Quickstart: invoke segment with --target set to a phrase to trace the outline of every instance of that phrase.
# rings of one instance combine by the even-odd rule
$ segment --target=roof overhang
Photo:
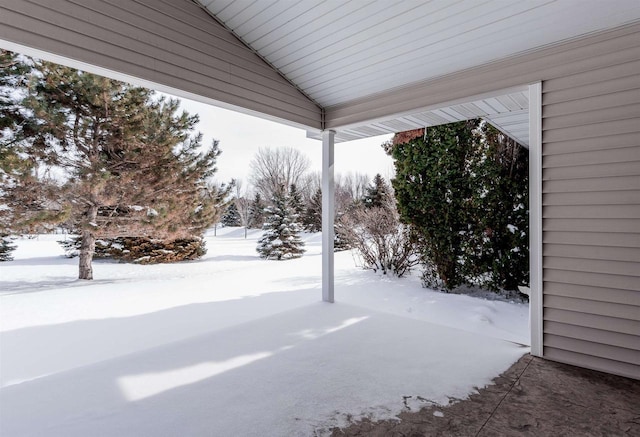
[[[640,3],[636,0],[557,0],[503,1],[402,0],[387,2],[376,0],[176,0],[139,0],[132,2],[56,0],[28,1],[0,0],[0,46],[185,97],[267,118],[308,130],[313,137],[326,128],[337,131],[337,140],[347,140],[429,126],[473,116],[483,117],[526,144],[526,86],[564,68],[568,56],[587,64],[593,56],[607,56],[605,40],[627,33],[640,33]]]

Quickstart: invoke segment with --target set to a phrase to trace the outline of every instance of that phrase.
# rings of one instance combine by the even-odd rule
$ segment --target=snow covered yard
[[[260,260],[254,250],[259,233],[251,232],[245,241],[241,229],[225,229],[207,238],[208,253],[202,260],[178,264],[145,266],[99,261],[94,266],[96,280],[90,283],[77,281],[77,259],[63,259],[55,235],[19,241],[14,261],[0,264],[0,434],[10,436],[163,435],[272,436],[325,434],[333,426],[345,424],[348,417],[391,418],[406,408],[419,409],[425,399],[447,404],[449,398],[463,398],[485,384],[529,350],[515,343],[528,344],[528,305],[431,292],[421,288],[417,277],[402,279],[385,278],[356,268],[349,252],[336,253],[336,305],[320,302],[320,235],[305,235],[308,252],[300,259],[281,262]]]

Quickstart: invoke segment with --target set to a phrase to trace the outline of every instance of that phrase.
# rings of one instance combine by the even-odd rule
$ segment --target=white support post
[[[331,130],[322,131],[322,301],[334,303],[334,210],[335,206],[334,165],[334,140],[335,132]]]
[[[531,355],[543,357],[543,272],[542,241],[542,86],[540,82],[529,85],[529,194],[530,270],[530,319],[531,341]]]

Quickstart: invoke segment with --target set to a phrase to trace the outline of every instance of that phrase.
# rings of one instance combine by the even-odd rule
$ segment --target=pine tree
[[[311,198],[304,214],[303,219],[303,224],[305,229],[310,232],[320,232],[322,229],[322,193],[321,189],[317,189]]]
[[[9,261],[13,259],[11,254],[16,247],[12,242],[8,235],[0,235],[0,261]]]
[[[264,211],[266,206],[261,197],[260,193],[256,193],[250,205],[249,210],[249,228],[259,228],[261,229],[264,223]]]
[[[34,67],[26,59],[10,51],[0,50],[0,240],[0,260],[11,260],[11,253],[15,248],[8,236],[13,233],[34,231],[34,225],[43,221],[64,219],[65,212],[61,208],[57,211],[47,211],[52,205],[56,205],[55,198],[51,197],[53,185],[50,179],[44,180],[44,176],[36,177],[37,163],[29,156],[24,139],[33,133],[35,127],[33,115],[22,105],[22,101],[28,94],[28,79]]]
[[[392,203],[392,195],[390,187],[380,174],[376,174],[372,182],[372,184],[367,187],[363,200],[364,206],[368,208],[381,207],[389,207]]]
[[[238,227],[242,225],[240,216],[235,202],[231,202],[228,206],[226,210],[221,219],[221,223],[225,226],[234,227]]]
[[[286,190],[277,190],[272,200],[273,205],[266,209],[266,221],[263,227],[264,232],[262,236],[258,241],[257,251],[261,258],[268,259],[281,260],[301,257],[305,251],[303,242],[299,235],[301,228],[290,197]]]
[[[29,171],[29,163],[23,158],[19,144],[16,140],[16,132],[26,119],[17,102],[16,93],[24,87],[29,67],[18,59],[15,53],[0,49],[0,186],[0,261],[12,260],[11,253],[15,248],[8,236],[11,233],[14,215],[14,207],[11,203],[11,198],[23,175]]]
[[[79,279],[93,279],[92,262],[96,238],[114,238],[120,236],[149,236],[170,239],[199,235],[216,216],[222,188],[209,187],[208,181],[216,171],[215,164],[219,151],[217,141],[202,153],[202,135],[190,136],[199,118],[186,113],[178,114],[179,100],[157,98],[152,91],[47,62],[35,61],[28,97],[21,104],[33,115],[34,127],[23,143],[28,156],[41,168],[60,168],[66,179],[53,188],[54,199],[47,202],[46,208],[66,212],[66,217],[82,238],[79,265]]]
[[[9,135],[13,141],[11,144],[16,144],[21,137],[23,127],[27,129],[31,128],[28,115],[24,110],[19,103],[21,97],[26,90],[27,80],[32,67],[15,53],[6,50],[0,49],[0,132],[2,136]]]
[[[289,195],[292,207],[294,211],[300,219],[304,213],[304,203],[302,199],[302,195],[297,188],[296,184],[291,184],[289,190]]]

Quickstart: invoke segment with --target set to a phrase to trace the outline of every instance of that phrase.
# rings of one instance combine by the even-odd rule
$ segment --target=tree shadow
[[[63,276],[44,276],[42,281],[0,281],[0,296],[5,296],[21,294],[36,293],[43,292],[52,289],[83,287],[89,283],[86,280],[70,279],[68,275]],[[91,285],[102,285],[129,282],[130,280],[126,278],[120,279],[98,279],[91,281]]]

